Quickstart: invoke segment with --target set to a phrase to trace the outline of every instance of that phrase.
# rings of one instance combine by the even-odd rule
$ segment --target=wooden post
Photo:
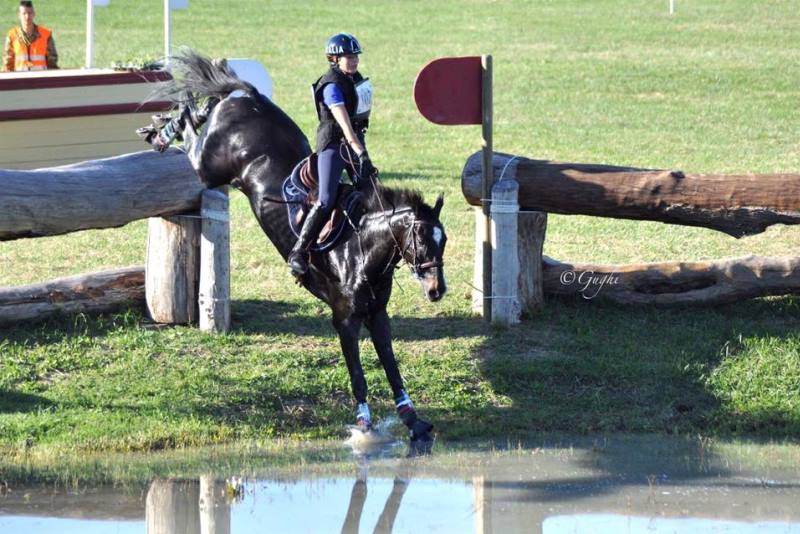
[[[160,323],[175,324],[188,324],[197,321],[197,291],[199,272],[200,250],[200,220],[195,217],[174,216],[166,218],[149,218],[148,223],[148,234],[145,272],[146,276],[145,289],[148,312],[153,321]]]
[[[521,311],[519,296],[519,282],[518,231],[517,220],[519,208],[517,202],[519,185],[513,179],[497,181],[492,189],[492,203],[491,208],[492,226],[491,231],[493,252],[492,257],[491,324],[511,325],[519,322]]]
[[[522,312],[527,315],[533,315],[541,311],[544,303],[543,296],[543,284],[542,271],[543,251],[547,222],[547,214],[543,212],[521,210],[518,216],[518,253],[520,270],[519,281],[519,295]]]
[[[485,242],[485,236],[487,232],[487,219],[483,212],[483,208],[474,208],[475,222],[475,237],[474,258],[472,300],[471,308],[474,313],[483,316],[485,312],[484,305],[487,300],[484,297],[484,279],[483,274],[484,270]]]
[[[230,331],[230,247],[229,224],[229,201],[226,188],[203,191],[201,212],[202,220],[201,256],[199,303],[200,317],[199,326],[202,331],[225,332]]]
[[[491,207],[490,198],[494,181],[493,172],[492,121],[493,116],[492,91],[492,55],[483,55],[481,58],[482,70],[482,157],[482,198],[483,214],[485,219],[482,261],[483,261],[483,316],[487,321],[491,321],[492,315],[492,258],[490,213]]]

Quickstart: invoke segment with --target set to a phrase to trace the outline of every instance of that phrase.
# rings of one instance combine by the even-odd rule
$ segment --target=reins
[[[444,266],[443,260],[435,260],[419,263],[417,255],[418,248],[417,239],[420,225],[433,223],[422,221],[414,217],[408,222],[404,223],[407,228],[407,234],[405,247],[399,242],[393,230],[391,218],[399,214],[413,211],[411,207],[405,207],[398,210],[396,206],[392,205],[391,213],[384,205],[382,197],[379,191],[379,181],[376,181],[377,171],[368,177],[381,210],[380,213],[362,215],[362,219],[382,218],[386,224],[393,242],[393,254],[380,274],[385,274],[392,265],[395,254],[399,253],[402,260],[410,266],[416,277],[421,278],[427,270]],[[340,155],[349,164],[359,181],[363,178],[360,174],[350,152],[343,142],[340,146]],[[363,273],[365,255],[359,229],[350,218],[349,214],[345,213],[347,219],[358,238]],[[289,201],[277,199],[262,195],[262,200],[283,204],[300,203],[297,201]],[[249,167],[265,156],[259,156],[249,163],[242,174],[246,174]],[[406,255],[411,250],[411,261]],[[395,269],[399,269],[400,265],[395,265]]]
[[[415,275],[420,279],[423,275],[424,271],[437,267],[443,267],[444,261],[435,260],[421,263],[418,263],[417,250],[418,229],[420,225],[427,224],[433,224],[428,222],[419,220],[415,217],[407,224],[409,234],[413,234],[408,241],[404,249],[395,236],[392,227],[391,220],[386,215],[388,211],[385,207],[375,178],[378,173],[376,172],[368,177],[372,185],[375,196],[381,209],[381,214],[389,230],[390,235],[394,243],[394,251],[387,264],[381,273],[382,274],[386,273],[392,264],[394,257],[394,253],[399,252],[402,260],[406,262],[411,268]],[[356,170],[351,151],[346,149],[344,142],[340,147],[340,151],[344,149],[347,156],[347,161],[358,177],[359,181],[363,178]],[[405,256],[410,247],[412,250],[412,262]],[[396,206],[392,205],[392,217],[398,213]],[[412,211],[411,207],[407,207],[400,210],[401,212]],[[363,246],[362,248],[362,259],[363,257]]]

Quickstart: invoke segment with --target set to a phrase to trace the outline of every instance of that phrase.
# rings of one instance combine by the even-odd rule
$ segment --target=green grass
[[[625,1],[382,2],[345,8],[326,2],[272,2],[240,0],[234,8],[208,0],[193,0],[188,11],[174,13],[174,44],[187,44],[213,56],[250,57],[264,62],[274,79],[275,99],[310,137],[316,125],[307,87],[326,68],[321,51],[328,35],[344,29],[357,33],[365,49],[361,68],[376,85],[374,120],[369,136],[370,153],[389,185],[420,188],[431,201],[439,191],[447,194],[443,217],[449,238],[446,260],[450,292],[441,304],[427,304],[415,282],[401,270],[390,307],[398,357],[412,396],[444,438],[529,435],[540,431],[637,431],[755,435],[780,438],[800,436],[800,344],[798,340],[800,301],[795,297],[773,298],[703,309],[622,308],[595,301],[549,300],[542,315],[509,330],[491,329],[469,313],[474,219],[460,192],[460,172],[466,158],[480,147],[479,127],[439,127],[422,120],[410,97],[415,74],[432,57],[493,53],[495,69],[495,149],[501,151],[556,160],[681,169],[690,172],[790,172],[800,170],[800,52],[794,45],[800,32],[800,14],[794,1],[679,1],[676,15],[667,14],[667,2]],[[349,383],[326,307],[295,286],[258,226],[241,194],[232,195],[232,276],[234,332],[225,336],[207,336],[191,328],[152,328],[137,312],[101,317],[72,317],[0,331],[0,448],[7,450],[146,450],[281,436],[297,438],[337,437],[353,415]],[[800,231],[780,226],[741,241],[704,229],[586,217],[550,216],[545,253],[560,260],[603,263],[703,259],[748,255],[795,255],[800,246]],[[0,243],[0,285],[15,285],[144,261],[145,224],[140,222],[118,229]],[[159,56],[162,45],[160,0],[116,0],[96,11],[96,64]],[[64,0],[39,3],[37,20],[54,30],[64,68],[83,62],[83,4]],[[391,413],[388,386],[366,338],[361,346],[374,408],[380,416]],[[11,25],[16,1],[0,0],[1,22]]]

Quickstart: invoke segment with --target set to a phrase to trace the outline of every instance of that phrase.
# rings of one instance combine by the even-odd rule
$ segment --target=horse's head
[[[433,208],[423,204],[416,209],[414,216],[408,219],[406,223],[407,229],[404,240],[404,246],[403,257],[410,265],[415,276],[421,283],[426,297],[433,302],[440,300],[446,292],[447,288],[443,268],[443,257],[447,239],[443,226],[439,218],[443,203],[443,196],[439,195]]]

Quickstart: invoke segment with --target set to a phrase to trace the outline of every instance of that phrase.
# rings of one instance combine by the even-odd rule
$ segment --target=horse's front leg
[[[352,392],[357,402],[356,425],[364,430],[371,428],[371,417],[367,402],[367,385],[360,359],[359,350],[359,335],[362,323],[362,319],[355,315],[351,314],[344,317],[338,317],[334,315],[333,323],[339,335],[340,343],[350,377]]]
[[[367,318],[366,325],[370,333],[372,341],[393,392],[397,412],[402,421],[410,429],[412,441],[421,440],[431,440],[429,432],[433,429],[433,425],[418,416],[410,397],[405,390],[404,386],[392,345],[391,327],[388,315],[385,308],[376,311]]]

